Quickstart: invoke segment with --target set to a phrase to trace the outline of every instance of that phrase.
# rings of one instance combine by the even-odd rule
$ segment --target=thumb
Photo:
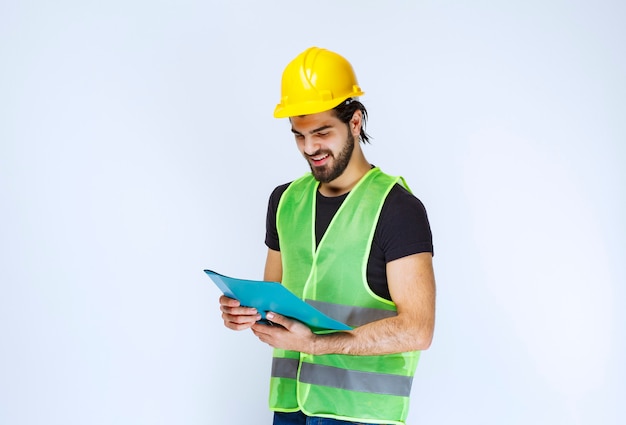
[[[272,322],[276,324],[278,324],[284,327],[286,327],[290,324],[290,320],[284,316],[277,313],[271,312],[266,313],[266,318]]]

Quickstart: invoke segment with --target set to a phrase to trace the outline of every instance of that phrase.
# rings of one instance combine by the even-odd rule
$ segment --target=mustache
[[[305,156],[309,158],[311,158],[322,155],[326,155],[333,156],[332,152],[328,150],[319,150],[311,154],[304,153]]]

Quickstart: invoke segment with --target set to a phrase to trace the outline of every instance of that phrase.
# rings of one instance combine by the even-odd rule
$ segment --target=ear
[[[362,126],[362,120],[363,116],[361,110],[357,109],[350,120],[349,124],[349,128],[351,132],[355,139],[359,138]]]

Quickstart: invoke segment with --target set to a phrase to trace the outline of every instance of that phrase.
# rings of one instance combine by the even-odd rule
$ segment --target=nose
[[[313,137],[307,136],[305,136],[301,141],[301,146],[303,153],[310,156],[316,154],[319,150],[319,143],[316,142]]]

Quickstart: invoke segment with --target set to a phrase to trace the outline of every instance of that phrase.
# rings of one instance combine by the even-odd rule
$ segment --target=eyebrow
[[[333,127],[332,125],[325,125],[318,128],[314,129],[309,132],[309,134],[313,134]],[[299,135],[303,134],[296,130],[292,127],[291,129],[292,133]]]

